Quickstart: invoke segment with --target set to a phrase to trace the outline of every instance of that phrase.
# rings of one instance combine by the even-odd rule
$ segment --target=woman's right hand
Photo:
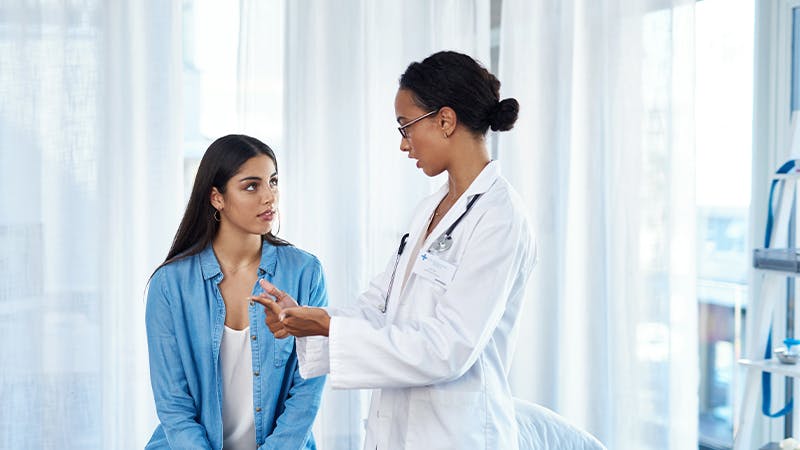
[[[288,294],[278,289],[266,280],[262,279],[258,281],[266,293],[259,296],[248,297],[248,299],[260,303],[265,309],[265,323],[276,338],[281,339],[288,337],[289,333],[284,327],[280,316],[283,309],[295,307],[299,306],[297,302]]]

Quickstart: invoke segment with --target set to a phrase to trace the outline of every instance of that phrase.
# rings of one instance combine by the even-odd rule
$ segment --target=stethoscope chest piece
[[[439,253],[447,251],[452,247],[453,241],[451,234],[459,223],[469,211],[477,200],[481,197],[482,193],[475,195],[467,204],[466,209],[446,231],[432,243],[428,250],[431,253]],[[406,233],[401,239],[394,265],[389,282],[384,300],[384,305],[379,308],[382,313],[386,313],[389,299],[392,289],[399,261],[410,233]]]
[[[449,250],[452,246],[453,241],[452,237],[448,234],[443,234],[432,243],[428,251],[431,253],[440,253]]]

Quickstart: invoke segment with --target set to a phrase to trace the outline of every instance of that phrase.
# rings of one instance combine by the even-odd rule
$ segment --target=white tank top
[[[222,371],[223,395],[223,446],[225,450],[256,450],[254,421],[252,357],[249,332],[250,327],[240,330],[235,330],[225,326],[220,349],[220,356]]]

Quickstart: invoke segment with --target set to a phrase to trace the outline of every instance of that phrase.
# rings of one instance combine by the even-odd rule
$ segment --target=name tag
[[[413,272],[447,289],[454,276],[456,270],[456,266],[444,260],[433,254],[426,252],[419,254],[419,259],[415,265]]]

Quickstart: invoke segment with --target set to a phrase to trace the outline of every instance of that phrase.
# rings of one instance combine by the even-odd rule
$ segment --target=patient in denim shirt
[[[187,208],[165,261],[151,277],[147,297],[146,322],[151,380],[159,423],[146,449],[304,449],[316,449],[311,430],[319,405],[325,379],[321,377],[304,380],[299,375],[293,338],[276,340],[265,325],[265,308],[250,299],[264,292],[257,280],[264,279],[281,286],[304,306],[326,306],[327,297],[321,264],[313,255],[296,248],[276,236],[278,209],[278,175],[275,155],[267,145],[250,136],[230,135],[216,140],[207,150],[200,164]]]

